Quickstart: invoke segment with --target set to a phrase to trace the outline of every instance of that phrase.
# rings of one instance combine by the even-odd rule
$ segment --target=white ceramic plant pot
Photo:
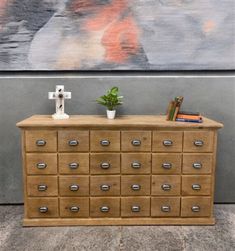
[[[107,118],[110,119],[114,119],[116,114],[116,110],[107,110]]]

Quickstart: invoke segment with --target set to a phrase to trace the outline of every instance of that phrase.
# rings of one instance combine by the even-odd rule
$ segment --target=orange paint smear
[[[215,26],[215,22],[213,20],[209,20],[205,22],[203,26],[203,29],[205,33],[208,33],[214,30]]]
[[[88,30],[96,31],[102,29],[108,25],[110,23],[116,19],[121,16],[121,15],[127,8],[127,1],[125,0],[114,0],[111,4],[102,8],[93,19],[87,21],[85,25],[85,28]]]
[[[1,18],[4,16],[6,7],[8,3],[8,0],[0,0],[0,32],[3,27],[3,25],[1,23]]]
[[[109,27],[109,28],[105,33],[102,40],[102,43],[105,47],[106,51],[106,55],[105,57],[106,61],[117,63],[122,63],[126,61],[129,57],[137,52],[139,48],[138,35],[139,31],[137,26],[134,21],[132,17],[127,17],[126,19],[119,21],[118,21]]]

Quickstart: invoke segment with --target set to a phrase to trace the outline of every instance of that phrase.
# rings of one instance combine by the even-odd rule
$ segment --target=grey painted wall
[[[195,76],[151,75],[144,74],[136,76],[132,75],[128,76],[74,75],[56,75],[34,76],[30,77],[21,75],[12,77],[1,75],[0,80],[0,174],[0,203],[19,203],[23,202],[22,191],[22,174],[20,152],[20,131],[15,127],[15,123],[25,118],[34,114],[52,114],[54,111],[54,102],[47,99],[47,92],[54,90],[55,84],[64,84],[67,90],[72,91],[72,100],[66,102],[66,111],[70,114],[104,114],[104,108],[97,105],[93,100],[104,92],[104,90],[114,85],[118,85],[125,97],[125,105],[119,109],[118,114],[159,114],[165,112],[168,101],[173,97],[177,95],[183,95],[185,98],[183,106],[186,110],[201,111],[204,115],[224,123],[225,128],[219,131],[218,146],[218,158],[216,180],[216,202],[235,202],[235,134],[234,130],[235,118],[234,114],[235,108],[235,76],[227,75],[217,77],[206,75]]]

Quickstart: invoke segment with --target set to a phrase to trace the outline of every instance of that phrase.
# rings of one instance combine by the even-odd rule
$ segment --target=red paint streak
[[[109,62],[118,63],[122,63],[126,61],[129,57],[133,55],[138,51],[139,47],[139,40],[138,42],[139,31],[138,27],[134,19],[128,11],[128,5],[127,0],[113,0],[111,3],[102,7],[97,7],[95,11],[96,15],[85,22],[84,29],[89,32],[96,31],[105,30],[104,35],[102,39],[102,44],[106,50],[105,60]],[[126,16],[123,19],[122,16]]]
[[[74,0],[69,8],[71,10],[76,13],[85,14],[90,12],[94,9],[96,5],[94,1],[95,0]]]
[[[119,21],[115,22],[114,24],[110,26],[108,30],[105,33],[102,40],[102,44],[105,46],[106,50],[106,54],[105,59],[110,62],[119,63],[125,62],[130,56],[135,54],[138,50],[139,49],[138,34],[139,33],[138,28],[134,21],[134,20],[131,16]]]
[[[125,0],[114,0],[112,3],[106,6],[104,6],[101,10],[97,9],[96,12],[97,13],[95,17],[91,19],[86,22],[86,29],[96,31],[94,30],[99,30],[105,27],[110,23],[120,17],[123,12],[127,9],[127,1]]]

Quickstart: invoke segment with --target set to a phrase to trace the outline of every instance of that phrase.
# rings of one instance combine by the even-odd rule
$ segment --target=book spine
[[[187,122],[198,123],[202,123],[202,119],[196,120],[190,119],[186,119],[176,118],[176,121],[181,122]]]
[[[197,116],[187,115],[179,114],[178,113],[177,118],[187,119],[198,120],[202,119],[202,117],[201,116]]]
[[[170,102],[169,103],[166,114],[166,120],[168,120],[169,122],[170,118],[170,113],[173,106],[173,103],[175,102],[172,101]]]

